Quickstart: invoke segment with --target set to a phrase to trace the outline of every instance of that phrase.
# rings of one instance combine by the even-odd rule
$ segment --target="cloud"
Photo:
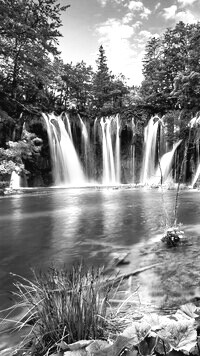
[[[166,20],[173,19],[175,18],[176,10],[177,12],[177,7],[176,5],[172,5],[172,6],[163,9],[163,16]]]
[[[149,8],[144,7],[143,11],[140,15],[141,19],[148,19],[149,15],[151,14],[151,10],[147,9]]]
[[[135,40],[135,44],[137,47],[137,49],[144,51],[148,40],[152,37],[158,37],[159,35],[155,33],[156,34],[153,34],[150,32],[146,30],[144,30],[140,31],[137,35],[137,38]]]
[[[158,2],[155,7],[155,11],[159,10],[157,9],[162,5],[160,4],[162,3]]]
[[[172,5],[171,7],[165,8],[163,10],[163,17],[167,20],[173,20],[176,22],[182,21],[185,23],[196,23],[198,20],[197,16],[195,16],[192,12],[188,10],[178,11],[178,9],[176,5]],[[184,1],[188,1],[186,0],[181,0]]]
[[[118,5],[125,5],[123,4],[127,1],[125,0],[97,0],[102,7],[105,7],[107,5],[111,4],[111,3],[115,5],[115,4]]]
[[[143,31],[140,31],[138,35],[144,39],[147,40],[151,37],[152,37],[152,33],[146,30],[141,30]]]
[[[141,19],[148,19],[149,15],[151,14],[151,10],[144,6],[143,2],[139,1],[131,0],[128,4],[128,10],[132,12],[133,16],[137,14],[136,13],[140,12],[140,14],[139,15]]]
[[[133,27],[123,23],[121,20],[111,18],[101,24],[96,28],[96,32],[101,36],[100,40],[112,42],[116,42],[120,39],[125,39],[129,38],[133,35],[134,31]]]
[[[142,11],[144,7],[143,3],[141,1],[137,1],[131,0],[128,5],[129,10],[134,11]]]
[[[125,15],[124,19],[124,23],[126,23],[130,22],[133,18],[134,16],[139,15],[141,19],[148,19],[149,15],[151,14],[151,10],[149,8],[145,7],[142,1],[138,0],[97,0],[102,7],[112,4],[119,6],[120,10],[123,6],[123,8],[128,10],[129,12]]]
[[[139,54],[135,50],[135,46],[131,42],[131,41],[136,29],[142,24],[138,21],[132,26],[125,24],[122,20],[114,19],[110,19],[100,25],[96,28],[96,32],[99,36],[99,44],[103,44],[108,61],[108,65],[112,70],[114,74],[122,73],[128,78],[133,78],[129,83],[130,85],[135,84],[139,85],[142,79],[142,74],[140,62],[138,58]]]
[[[108,0],[97,0],[102,7],[105,7],[107,4]]]
[[[182,21],[185,23],[191,23],[189,24],[195,23],[199,20],[188,10],[185,11],[181,11],[176,14],[176,20],[177,22]]]
[[[133,24],[132,25],[132,26],[134,30],[134,32],[142,26],[142,22],[141,21],[137,21]]]
[[[130,11],[129,13],[128,13],[122,18],[122,22],[123,24],[127,24],[131,22],[133,20],[134,16]]]
[[[178,0],[178,2],[182,7],[186,7],[192,5],[199,0]]]
[[[135,16],[134,15],[132,12],[129,12],[125,14],[123,18],[122,16],[122,20],[121,20],[123,24],[129,24],[131,21],[131,25],[134,29],[134,30],[138,28],[142,25],[142,22],[140,21],[139,20],[134,23],[133,22]]]

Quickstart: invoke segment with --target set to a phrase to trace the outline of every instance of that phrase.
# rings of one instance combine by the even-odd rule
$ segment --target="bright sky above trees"
[[[182,21],[186,23],[194,23],[200,20],[200,0],[105,0],[62,0],[62,5],[70,4],[71,6],[62,17],[63,25],[61,31],[64,37],[60,40],[60,48],[64,62],[71,62],[75,63],[82,60],[94,67],[98,54],[98,48],[102,44],[105,50],[108,61],[108,65],[114,74],[122,73],[129,79],[129,84],[139,85],[142,79],[142,59],[144,55],[144,50],[147,40],[152,36],[159,36],[169,27],[173,27],[177,22]]]

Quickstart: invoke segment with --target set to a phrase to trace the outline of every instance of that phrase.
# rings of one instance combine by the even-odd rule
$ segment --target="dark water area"
[[[69,267],[82,259],[88,264],[98,265],[102,264],[107,265],[112,258],[112,253],[120,250],[133,251],[130,268],[136,268],[139,262],[137,254],[138,248],[141,244],[160,237],[163,231],[164,216],[161,195],[158,190],[116,189],[91,189],[50,189],[39,192],[22,194],[13,196],[0,197],[0,310],[11,304],[9,291],[13,290],[13,283],[15,279],[10,272],[30,279],[32,275],[31,268],[45,269],[52,265],[65,265]],[[179,213],[178,220],[184,224],[184,230],[191,236],[200,236],[200,191],[181,191],[179,202]],[[170,215],[174,208],[176,191],[167,191],[164,196],[167,211]]]

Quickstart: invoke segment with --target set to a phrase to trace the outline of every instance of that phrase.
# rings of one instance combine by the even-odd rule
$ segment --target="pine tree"
[[[105,104],[109,102],[110,98],[110,91],[112,90],[111,86],[112,80],[112,76],[107,65],[107,58],[105,54],[105,51],[102,45],[101,45],[99,49],[99,56],[97,60],[97,71],[94,78],[94,92],[95,104],[97,108],[102,108]]]

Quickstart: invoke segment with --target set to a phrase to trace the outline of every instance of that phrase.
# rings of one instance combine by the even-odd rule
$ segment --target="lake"
[[[31,268],[45,269],[53,265],[64,265],[69,266],[83,259],[88,264],[98,265],[102,264],[107,265],[112,258],[114,252],[123,250],[132,251],[131,268],[135,268],[139,264],[137,252],[140,245],[160,237],[163,231],[164,216],[161,191],[154,189],[126,189],[78,188],[76,189],[43,189],[32,193],[28,191],[23,194],[0,197],[0,305],[1,309],[10,305],[10,297],[8,292],[13,290],[13,284],[14,278],[10,272],[26,277],[31,278]],[[185,232],[193,236],[200,236],[200,191],[184,191],[180,192],[178,221],[183,223]],[[167,212],[171,213],[174,208],[176,191],[168,191],[163,194]]]

